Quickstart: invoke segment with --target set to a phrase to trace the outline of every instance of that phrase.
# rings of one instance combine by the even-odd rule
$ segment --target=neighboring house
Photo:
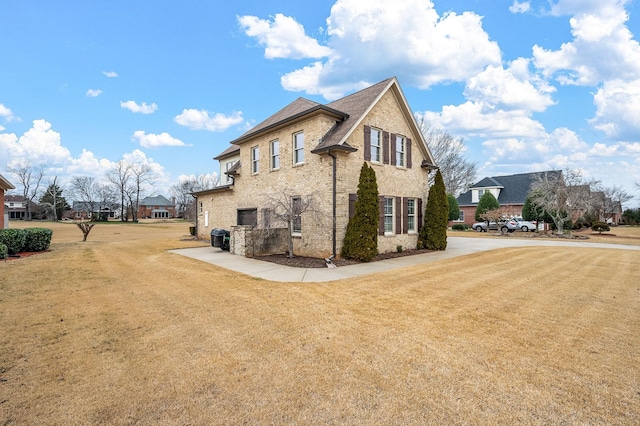
[[[94,216],[98,215],[104,219],[102,220],[109,219],[119,218],[119,209],[115,206],[111,207],[105,206],[99,208],[98,203],[94,203],[94,208],[98,209],[98,211],[92,211],[91,203],[85,202],[74,201],[72,206],[71,215],[65,214],[65,217],[75,220],[90,220],[94,218]]]
[[[9,222],[9,216],[8,212],[5,212],[5,191],[10,190],[15,188],[7,179],[0,175],[0,229],[8,228]]]
[[[536,180],[537,176],[546,173],[550,176],[559,175],[562,171],[547,171],[545,172],[539,172],[490,177],[486,177],[475,184],[466,192],[460,195],[457,199],[460,210],[460,217],[457,222],[464,223],[470,226],[475,222],[475,214],[480,197],[486,192],[491,192],[498,201],[501,207],[511,210],[513,216],[521,216],[523,206],[527,196],[531,189],[532,185]]]
[[[41,214],[41,210],[39,205],[20,195],[5,195],[4,206],[5,212],[10,220],[23,220],[27,219],[27,205],[30,204],[31,218],[40,218]]]
[[[151,218],[155,219],[160,218],[171,218],[176,217],[176,211],[175,200],[170,201],[165,197],[161,195],[147,197],[140,201],[138,211],[138,218]]]
[[[428,173],[435,169],[434,161],[396,78],[390,78],[365,89],[325,105],[303,98],[299,98],[231,142],[231,146],[216,157],[224,175],[221,186],[193,194],[197,197],[197,228],[199,238],[208,238],[213,227],[230,230],[232,226],[248,225],[258,229],[272,228],[269,197],[290,197],[292,206],[313,193],[318,202],[319,218],[305,212],[294,222],[294,254],[321,257],[340,253],[348,221],[355,201],[361,167],[365,161],[375,169],[379,195],[379,231],[378,244],[380,252],[396,251],[398,247],[415,248],[428,192]]]
[[[603,191],[599,191],[595,192],[592,192],[594,206],[597,213],[597,220],[610,224],[617,225],[622,219],[622,206],[620,201],[615,201],[611,198],[606,196]]]

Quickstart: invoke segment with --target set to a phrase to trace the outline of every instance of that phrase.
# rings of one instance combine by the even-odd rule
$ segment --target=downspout
[[[332,258],[335,258],[336,254],[336,221],[337,199],[337,156],[329,150],[327,153],[333,160],[332,165],[332,181],[333,186],[332,191],[332,204],[333,202],[332,211]]]

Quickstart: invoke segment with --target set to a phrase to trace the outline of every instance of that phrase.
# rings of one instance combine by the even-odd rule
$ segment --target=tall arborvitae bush
[[[431,250],[445,250],[447,245],[447,237],[446,233],[448,224],[449,209],[447,195],[446,195],[444,182],[439,169],[434,180],[434,185],[430,188],[424,216],[424,223],[419,234],[419,241],[418,245]]]
[[[343,258],[353,259],[367,262],[372,260],[378,253],[378,244],[377,239],[378,235],[379,215],[378,190],[375,172],[365,161],[361,169],[357,193],[357,197],[354,208],[354,216],[349,219],[341,252]]]
[[[459,220],[460,214],[459,205],[454,195],[450,193],[448,195],[447,193],[448,207],[448,212],[449,210],[448,218],[449,220],[454,221]]]

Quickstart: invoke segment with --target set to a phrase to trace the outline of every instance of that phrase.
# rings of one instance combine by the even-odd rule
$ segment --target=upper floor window
[[[396,148],[396,165],[402,167],[406,166],[405,165],[405,138],[401,136],[396,136],[395,146]]]
[[[230,161],[225,164],[225,171],[227,172],[235,165],[236,161]],[[226,183],[228,184],[232,183],[233,180],[231,176],[227,174],[226,177]]]
[[[279,169],[280,165],[279,141],[280,140],[273,140],[270,144],[270,153],[271,159],[270,166],[272,170],[276,170]]]
[[[371,128],[371,135],[370,139],[371,151],[371,162],[381,162],[381,131],[377,129]]]
[[[293,149],[294,157],[293,162],[294,160],[294,165],[304,163],[304,135],[303,131],[298,133],[294,134]]]
[[[259,173],[259,148],[260,147],[256,146],[251,148],[251,164],[252,164],[251,168],[252,174],[256,174]]]

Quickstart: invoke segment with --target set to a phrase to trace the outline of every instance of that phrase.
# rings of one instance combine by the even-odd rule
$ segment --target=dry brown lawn
[[[43,224],[55,230],[50,252],[0,263],[0,424],[575,424],[640,424],[640,252],[586,248],[525,248],[500,250],[337,282],[297,284],[263,281],[165,251],[200,244],[181,240],[186,237],[188,224],[161,223],[137,225],[97,224],[84,244],[80,230],[72,224]]]

